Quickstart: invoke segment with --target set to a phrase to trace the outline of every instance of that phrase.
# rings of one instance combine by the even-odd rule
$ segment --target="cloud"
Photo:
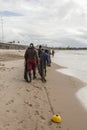
[[[3,23],[4,37],[4,41],[16,40],[20,40],[21,42],[25,44],[25,43],[34,42],[40,44],[45,43],[51,46],[55,45],[57,46],[60,41],[60,43],[61,46],[67,46],[68,44],[72,46],[74,45],[78,46],[82,46],[87,45],[86,40],[86,36],[87,32],[85,31],[87,27],[87,15],[86,2],[77,0],[78,1],[72,0],[60,0],[62,1],[56,0],[17,0],[1,0],[0,3],[0,14],[2,14]],[[0,24],[0,27],[2,27],[2,24]],[[0,32],[0,35],[2,35],[2,32]],[[54,42],[57,41],[56,43]]]

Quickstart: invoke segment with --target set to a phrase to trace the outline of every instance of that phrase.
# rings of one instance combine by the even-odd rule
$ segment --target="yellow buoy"
[[[52,121],[57,122],[55,123],[60,123],[61,121],[61,116],[59,115],[53,115],[52,117]]]

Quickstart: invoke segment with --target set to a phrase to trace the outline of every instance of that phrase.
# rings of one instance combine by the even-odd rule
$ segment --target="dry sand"
[[[84,85],[81,81],[72,77],[64,75],[60,73],[55,71],[57,69],[61,67],[52,63],[52,66],[47,68],[47,83],[43,83],[41,82],[39,74],[37,72],[37,79],[32,81],[32,83],[28,83],[23,79],[24,67],[24,58],[23,60],[24,51],[14,50],[16,51],[6,50],[0,50],[0,130],[60,130],[87,130],[87,112],[80,103],[76,97],[75,94],[78,89]],[[52,123],[51,118],[53,114],[60,114],[62,118],[62,120],[61,124]]]

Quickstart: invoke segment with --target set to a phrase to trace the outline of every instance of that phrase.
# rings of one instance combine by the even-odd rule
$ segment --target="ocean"
[[[66,50],[62,51],[58,50],[60,51],[56,51],[54,57],[52,58],[52,62],[53,62],[61,66],[66,67],[64,68],[59,69],[56,71],[59,71],[61,73],[65,73],[63,74],[69,75],[75,77],[79,79],[86,84],[87,84],[87,50]],[[86,110],[87,110],[87,86],[83,87],[82,85],[82,88],[79,89],[78,92],[75,93],[75,95],[81,103]]]

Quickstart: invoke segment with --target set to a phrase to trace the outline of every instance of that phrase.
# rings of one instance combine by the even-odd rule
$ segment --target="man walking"
[[[27,66],[27,70],[29,75],[30,81],[29,81],[30,83],[32,79],[31,75],[31,71],[33,70],[33,79],[37,78],[36,77],[36,69],[37,57],[37,53],[34,47],[33,43],[31,43],[27,50],[26,49],[25,55],[24,55]]]

